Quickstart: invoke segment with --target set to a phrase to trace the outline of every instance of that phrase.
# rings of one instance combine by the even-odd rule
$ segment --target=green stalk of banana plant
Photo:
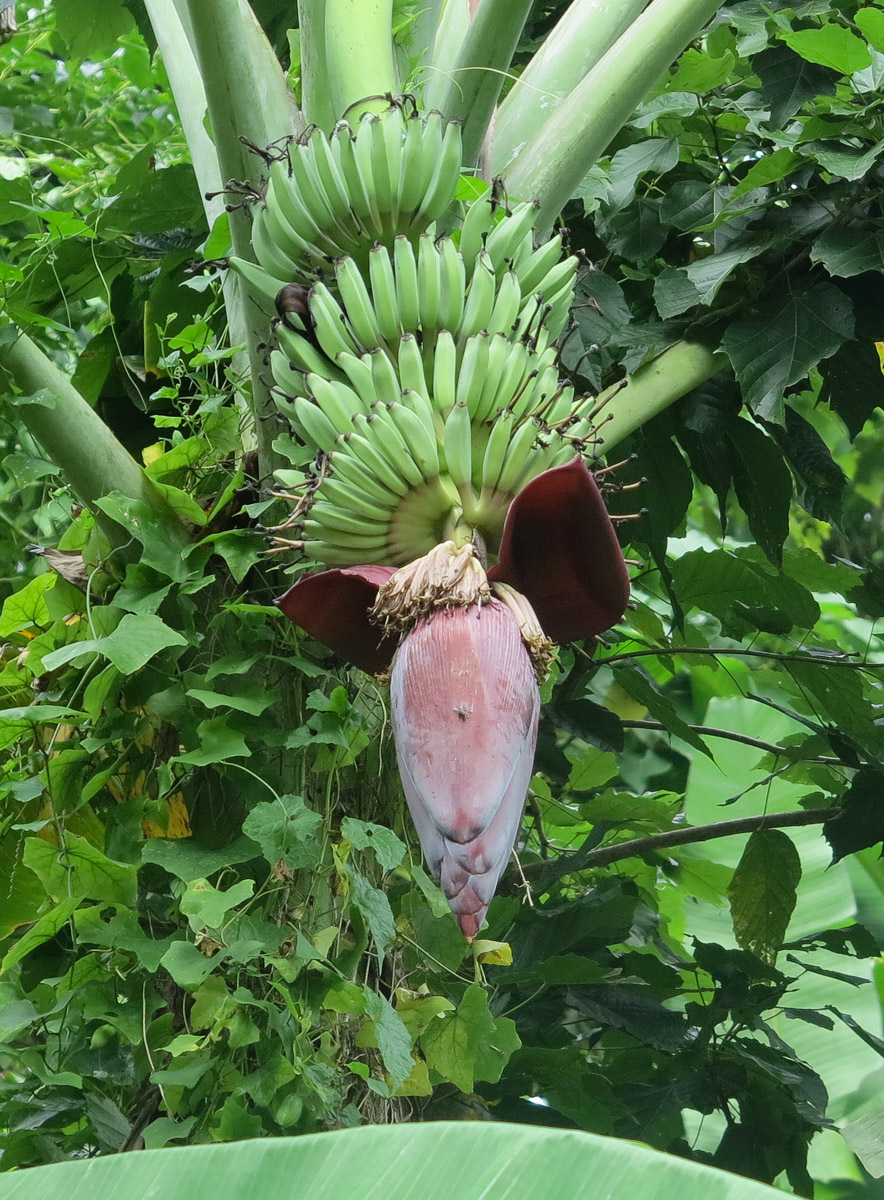
[[[211,6],[191,0],[175,0],[192,47],[204,88],[220,176],[225,185],[232,180],[261,189],[263,161],[247,147],[265,147],[280,138],[296,135],[304,123],[288,88],[279,62],[245,0],[214,0]],[[262,475],[282,466],[284,461],[271,449],[275,434],[271,418],[273,409],[269,391],[262,381],[263,357],[259,345],[270,314],[258,306],[248,287],[241,285],[241,297],[251,373],[251,400]],[[230,213],[230,233],[235,252],[246,257],[251,255],[249,222],[241,208],[234,207]],[[173,88],[190,85],[177,77],[170,79]],[[179,101],[179,109],[187,102],[187,95]]]
[[[49,458],[59,466],[76,494],[85,504],[91,504],[113,490],[152,509],[171,544],[184,548],[190,538],[183,525],[157,488],[66,376],[24,332],[13,340],[5,342],[0,350],[0,376],[7,373],[24,396],[33,397],[33,402],[18,401],[16,411]],[[99,510],[96,519],[115,552],[115,562],[122,563],[140,552],[127,531]]]
[[[540,129],[545,121],[627,29],[643,10],[646,0],[574,0],[513,85],[497,112],[494,125],[492,167],[494,174],[500,174],[514,156]]]

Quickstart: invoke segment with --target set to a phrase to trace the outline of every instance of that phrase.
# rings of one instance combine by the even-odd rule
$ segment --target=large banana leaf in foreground
[[[433,1200],[580,1200],[588,1196],[599,1200],[747,1200],[782,1200],[783,1193],[753,1181],[626,1142],[584,1133],[507,1124],[444,1122],[368,1127],[293,1138],[262,1139],[231,1144],[167,1149],[49,1165],[5,1176],[4,1200],[89,1200],[98,1195],[120,1200],[217,1200],[251,1200],[269,1195],[279,1200]]]

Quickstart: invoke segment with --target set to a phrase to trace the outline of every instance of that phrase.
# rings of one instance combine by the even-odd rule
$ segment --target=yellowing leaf
[[[489,940],[478,940],[473,942],[473,952],[476,959],[481,963],[491,965],[512,965],[513,961],[512,949],[508,943]]]

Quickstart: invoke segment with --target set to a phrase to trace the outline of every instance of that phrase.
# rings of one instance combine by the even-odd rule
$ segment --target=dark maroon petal
[[[501,543],[499,561],[489,572],[489,578],[509,584],[528,598],[546,634],[559,643],[590,637],[611,627],[623,616],[629,596],[629,580],[618,541],[597,484],[581,458],[577,457],[566,465],[550,469],[529,482],[510,504]]]
[[[385,635],[379,626],[369,621],[368,613],[375,601],[379,587],[389,579],[395,568],[375,565],[365,565],[330,570],[303,577],[281,597],[273,601],[288,618],[347,660],[368,673],[375,674],[388,669],[398,642],[397,635]]]

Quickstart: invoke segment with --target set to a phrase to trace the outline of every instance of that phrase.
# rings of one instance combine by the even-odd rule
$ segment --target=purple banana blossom
[[[374,674],[392,668],[391,689],[394,737],[405,796],[429,867],[437,877],[466,938],[475,938],[515,843],[532,770],[540,707],[536,674],[550,640],[567,641],[595,636],[621,619],[628,597],[628,576],[617,539],[596,482],[580,458],[536,477],[511,501],[496,563],[485,573],[469,555],[452,547],[446,562],[469,566],[470,588],[428,595],[426,567],[412,593],[421,597],[395,635],[390,632],[388,600],[395,590],[408,597],[409,573],[425,559],[401,569],[358,565],[303,577],[277,603],[286,616],[354,664]]]

